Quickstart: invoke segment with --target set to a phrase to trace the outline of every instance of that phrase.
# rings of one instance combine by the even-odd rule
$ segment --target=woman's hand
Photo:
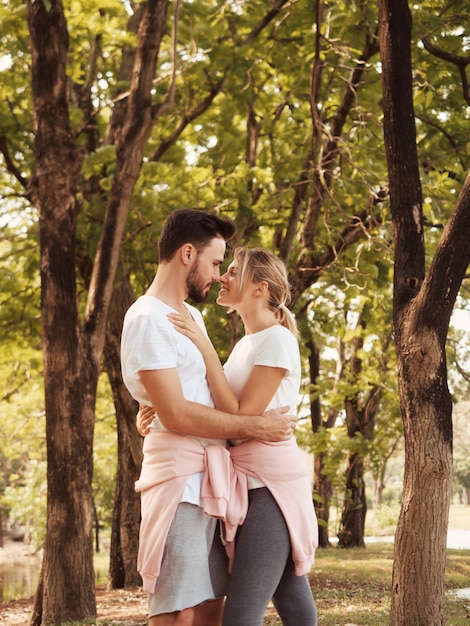
[[[169,320],[179,332],[191,339],[193,342],[203,355],[208,354],[214,351],[213,345],[208,337],[194,320],[190,317],[182,315],[178,313],[171,313],[167,315]]]
[[[139,405],[139,410],[136,417],[136,426],[138,431],[141,436],[144,436],[148,434],[150,430],[150,425],[155,417],[155,412],[152,406]]]

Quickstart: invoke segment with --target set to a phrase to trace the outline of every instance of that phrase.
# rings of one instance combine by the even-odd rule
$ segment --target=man
[[[216,528],[217,520],[205,511],[213,511],[223,505],[225,494],[206,493],[218,486],[217,472],[229,471],[224,455],[227,439],[257,438],[272,442],[287,439],[293,432],[295,417],[286,414],[287,408],[271,411],[268,420],[261,416],[230,415],[214,408],[206,378],[204,359],[192,341],[174,329],[167,316],[174,311],[193,318],[204,328],[202,317],[198,310],[185,302],[188,297],[197,302],[204,302],[212,283],[219,281],[227,241],[234,235],[234,223],[199,210],[184,209],[170,213],[159,239],[159,267],[148,292],[133,304],[125,316],[122,338],[122,369],[124,381],[133,396],[140,404],[153,406],[155,417],[144,444],[144,459],[141,476],[135,487],[142,493],[142,515],[138,567],[149,595],[149,626],[217,626],[221,619],[227,567],[225,556]],[[216,469],[208,480],[211,466]]]

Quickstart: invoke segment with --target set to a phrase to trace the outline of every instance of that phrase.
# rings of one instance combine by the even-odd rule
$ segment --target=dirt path
[[[120,590],[109,590],[105,585],[97,586],[96,595],[98,619],[103,620],[107,623],[111,621],[124,626],[147,626],[147,603],[146,594],[139,588]],[[29,626],[33,605],[33,598],[28,599],[14,600],[0,604],[0,624],[7,626]]]
[[[147,594],[137,587],[119,590],[109,589],[107,585],[97,585],[96,592],[97,613],[98,617],[97,621],[90,619],[90,626],[108,626],[110,622],[117,626],[147,626]],[[34,597],[0,602],[0,626],[29,626],[34,602]],[[35,554],[31,547],[21,543],[7,542],[0,550],[0,564],[5,563],[13,567],[17,564],[22,564],[26,559],[36,558],[40,559],[40,555]],[[275,611],[270,607],[267,611],[265,621],[266,626],[278,623],[275,619]],[[87,622],[82,622],[82,626],[87,626]]]

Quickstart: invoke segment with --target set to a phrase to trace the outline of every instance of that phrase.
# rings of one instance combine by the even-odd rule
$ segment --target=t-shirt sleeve
[[[298,344],[294,335],[286,328],[279,326],[272,328],[272,332],[266,333],[257,349],[254,364],[271,367],[276,367],[286,369],[288,373],[292,372],[295,363],[298,358]]]

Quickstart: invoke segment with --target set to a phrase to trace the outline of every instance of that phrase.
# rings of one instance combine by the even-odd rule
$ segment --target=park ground
[[[319,615],[319,626],[384,626],[388,624],[393,556],[393,544],[385,542],[370,543],[363,549],[339,550],[335,548],[317,551],[317,559],[310,576],[311,585],[317,604]],[[146,626],[146,595],[138,588],[122,590],[111,590],[105,585],[97,585],[97,604],[98,620],[82,622],[80,626]],[[460,550],[448,549],[446,576],[446,626],[470,626],[470,561],[468,549]],[[6,626],[28,626],[33,604],[33,597],[0,604],[0,623]],[[468,530],[470,526],[470,507],[461,507],[452,517],[450,527],[456,530]],[[264,626],[281,626],[274,609],[270,607],[266,614]]]

